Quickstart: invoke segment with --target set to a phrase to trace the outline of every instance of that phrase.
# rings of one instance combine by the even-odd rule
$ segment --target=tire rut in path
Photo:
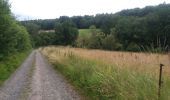
[[[80,98],[78,94],[74,91],[59,73],[56,73],[52,67],[42,55],[37,51],[36,56],[36,60],[34,73],[31,88],[32,86],[32,93],[30,95],[29,99],[32,100],[80,100]]]

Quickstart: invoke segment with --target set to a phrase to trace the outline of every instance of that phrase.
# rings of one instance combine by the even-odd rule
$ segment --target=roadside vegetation
[[[158,100],[158,89],[159,63],[164,63],[166,67],[163,68],[164,72],[163,73],[163,86],[161,90],[161,96],[160,100],[169,100],[170,98],[169,93],[170,95],[170,90],[169,65],[169,59],[168,55],[154,54],[137,53],[119,52],[115,52],[95,50],[81,49],[76,48],[58,47],[47,47],[39,49],[42,53],[55,67],[59,71],[76,87],[92,100],[96,99],[103,100],[113,99],[118,100]]]
[[[10,5],[8,4],[8,0],[0,0],[0,85],[16,70],[28,54],[32,48],[30,37],[30,36],[26,29],[17,21],[15,19],[12,15],[11,11],[10,10]]]

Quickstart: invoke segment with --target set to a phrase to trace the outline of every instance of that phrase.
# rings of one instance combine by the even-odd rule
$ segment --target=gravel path
[[[63,77],[63,76],[56,72],[43,56],[37,51],[35,51],[30,54],[30,55],[22,65],[16,72],[5,84],[0,90],[0,100],[80,100],[80,96],[75,92]]]
[[[0,89],[0,100],[22,100],[19,98],[24,98],[21,96],[26,95],[25,93],[25,89],[26,91],[28,87],[30,83],[29,84],[30,80],[30,74],[34,59],[34,56],[35,52],[32,52],[29,57],[28,57],[17,71],[8,79]]]

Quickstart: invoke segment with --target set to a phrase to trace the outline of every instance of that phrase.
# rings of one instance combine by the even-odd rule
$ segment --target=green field
[[[79,37],[87,37],[91,35],[91,30],[89,29],[79,29]],[[97,29],[97,32],[100,32],[100,29]]]

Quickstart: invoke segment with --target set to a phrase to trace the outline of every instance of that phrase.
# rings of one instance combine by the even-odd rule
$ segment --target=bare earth
[[[8,79],[0,89],[0,100],[80,100],[80,96],[73,89],[63,77],[63,76],[58,73],[59,72],[54,71],[53,67],[49,64],[43,56],[37,51],[33,51],[30,55],[16,72]]]

